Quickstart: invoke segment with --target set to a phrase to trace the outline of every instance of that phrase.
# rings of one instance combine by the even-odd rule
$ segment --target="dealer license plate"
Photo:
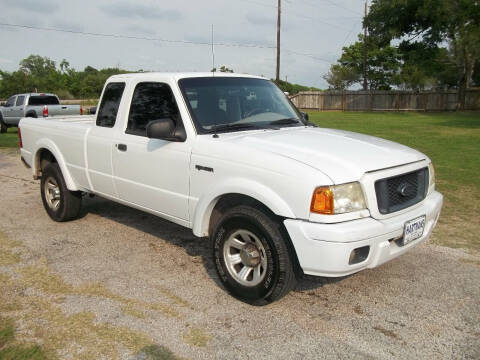
[[[413,219],[405,223],[404,228],[403,241],[403,245],[405,245],[421,237],[423,234],[426,222],[426,217],[424,214],[423,216]]]

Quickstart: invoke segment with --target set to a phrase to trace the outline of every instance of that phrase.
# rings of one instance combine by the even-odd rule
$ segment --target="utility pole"
[[[278,12],[277,19],[277,44],[276,51],[277,49],[276,66],[276,81],[278,82],[280,79],[280,39],[281,19],[281,0],[278,0],[277,11]]]
[[[366,21],[368,6],[368,0],[365,0],[364,21],[364,25],[363,23],[364,29],[363,50],[363,90],[366,91],[368,90],[367,73],[367,26]]]

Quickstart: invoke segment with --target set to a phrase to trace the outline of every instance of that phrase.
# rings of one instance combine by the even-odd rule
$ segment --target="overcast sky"
[[[238,72],[275,77],[275,49],[276,37],[276,0],[200,0],[196,1],[180,0],[171,1],[123,0],[118,1],[98,0],[71,1],[65,0],[0,0],[0,23],[52,28],[85,32],[111,34],[160,39],[205,42],[211,42],[211,25],[214,25],[215,42],[234,44],[252,44],[260,47],[239,47],[215,46],[215,61],[217,68],[224,64]],[[212,66],[211,46],[145,40],[101,37],[0,26],[0,70],[17,70],[19,61],[31,54],[47,56],[59,63],[64,57],[75,69],[83,69],[87,64],[97,68],[118,66],[128,70],[177,71],[209,71]],[[327,87],[322,76],[337,59],[341,53],[342,46],[352,43],[361,29],[361,24],[364,0],[282,0],[282,37],[281,78],[292,82],[321,87]],[[292,52],[312,55],[303,56]]]

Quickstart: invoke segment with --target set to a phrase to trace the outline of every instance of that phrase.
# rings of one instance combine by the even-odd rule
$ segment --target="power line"
[[[331,64],[333,62],[330,60],[324,59],[314,54],[305,53],[299,52],[292,50],[287,49],[283,49],[283,51],[296,55],[308,57],[313,59]]]
[[[17,24],[0,23],[0,26],[4,26],[18,28],[22,28],[30,30],[37,30],[57,32],[88,36],[94,36],[111,38],[115,38],[135,40],[156,41],[171,43],[179,43],[193,45],[212,46],[212,42],[201,42],[182,40],[176,40],[160,38],[153,38],[136,36],[113,34],[87,32],[63,29],[42,27]],[[276,49],[276,46],[265,46],[252,44],[227,43],[223,42],[219,43],[215,42],[215,46],[236,47],[253,48],[272,49]],[[331,63],[331,61],[322,58],[314,54],[305,53],[283,48],[283,51],[300,56],[308,57],[319,61]]]
[[[334,27],[340,29],[349,31],[348,30],[350,29],[345,28],[345,27],[330,23],[320,19],[320,18],[315,17],[307,16],[295,11],[289,10],[287,11],[297,17],[306,19],[319,22],[331,27]]]
[[[239,0],[241,1],[250,3],[266,7],[277,8],[277,6],[275,5],[268,4],[252,0]]]
[[[358,15],[362,16],[363,14],[357,11],[351,9],[345,6],[339,4],[330,0],[321,0],[339,8],[349,11]]]
[[[55,28],[44,27],[25,25],[20,24],[0,23],[0,26],[4,26],[18,28],[22,28],[32,30],[38,30],[55,32],[68,33],[87,36],[92,36],[113,38],[130,39],[137,40],[154,41],[170,43],[177,43],[195,45],[211,46],[211,42],[194,41],[184,40],[177,40],[161,38],[147,37],[142,37],[138,36],[117,34],[88,32]],[[230,43],[220,42],[214,44],[218,46],[233,47],[256,48],[272,49],[276,48],[275,46],[259,45],[255,44],[239,43]]]

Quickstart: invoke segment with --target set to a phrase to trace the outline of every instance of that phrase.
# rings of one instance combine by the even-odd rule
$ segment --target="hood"
[[[400,144],[371,136],[345,131],[331,129],[298,127],[271,131],[238,133],[224,136],[223,140],[237,145],[272,153],[301,162],[320,171],[326,175],[336,184],[357,181],[367,172],[393,167],[426,159],[424,154]]]

